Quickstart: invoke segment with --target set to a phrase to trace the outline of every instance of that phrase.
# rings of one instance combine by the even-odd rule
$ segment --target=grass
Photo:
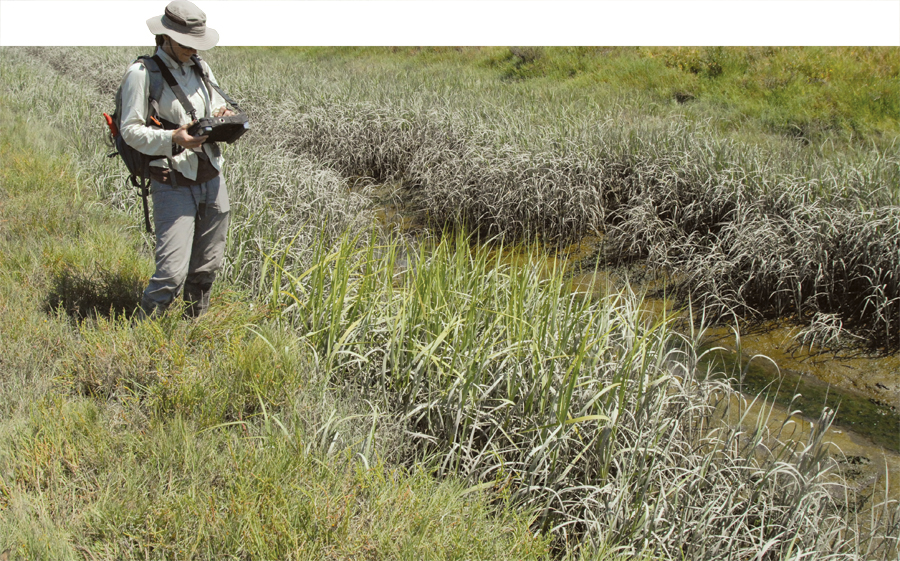
[[[620,104],[644,104],[646,112],[677,110],[699,121],[713,120],[718,131],[736,133],[757,141],[768,135],[786,135],[808,145],[841,146],[876,143],[886,149],[897,139],[899,100],[893,79],[900,70],[900,53],[893,47],[544,47],[458,48],[331,48],[266,50],[267,58],[301,59],[313,64],[366,60],[375,64],[386,59],[412,67],[482,67],[490,76],[517,83],[544,96],[590,95],[601,104],[612,98]]]
[[[6,494],[4,542],[28,558],[94,557],[107,558],[257,558],[308,559],[374,557],[411,559],[429,555],[444,559],[483,558],[530,558],[543,549],[544,540],[532,538],[520,521],[512,525],[492,524],[470,534],[480,520],[495,520],[496,511],[451,482],[436,484],[428,472],[392,468],[381,463],[364,464],[341,452],[326,460],[306,451],[308,446],[293,429],[286,434],[249,433],[223,429],[202,431],[180,415],[147,425],[140,432],[131,427],[130,410],[120,411],[118,423],[110,423],[111,414],[92,401],[50,400],[37,404],[15,438],[6,437],[4,463],[16,490]]]
[[[607,247],[601,259],[614,262],[645,260],[681,280],[669,290],[706,306],[708,315],[751,319],[790,316],[814,333],[837,321],[848,342],[879,352],[894,352],[900,343],[897,243],[898,167],[890,109],[870,118],[872,107],[854,98],[893,74],[895,50],[714,49],[622,50],[602,54],[588,50],[513,49],[508,56],[520,61],[526,81],[491,81],[471,65],[497,51],[367,50],[342,59],[345,50],[325,50],[273,52],[270,63],[279,75],[265,90],[250,84],[250,99],[279,99],[276,135],[292,153],[315,156],[350,181],[398,182],[409,209],[434,229],[459,227],[509,241],[538,239],[553,244],[575,243],[587,235],[605,234]],[[697,113],[676,102],[661,106],[657,77],[628,82],[636,64],[655,68],[656,75],[691,76],[713,107]],[[299,95],[282,101],[275,92],[291,87],[284,77],[296,75],[301,84],[325,70],[298,70],[290,65],[291,57],[353,76],[344,89],[323,77],[318,96]],[[848,129],[817,124],[824,116],[805,117],[821,96],[845,98],[840,110],[861,113],[837,119],[875,124]],[[586,77],[604,72],[600,85],[557,85],[568,59],[580,61]],[[763,79],[780,68],[791,74],[791,89],[777,96],[746,81]],[[395,82],[383,68],[410,67],[415,60],[436,65],[403,82]],[[734,105],[741,127],[721,126],[722,105]],[[814,142],[792,130],[819,127]],[[812,75],[838,68],[826,81]],[[370,69],[362,61],[392,61]],[[867,70],[850,71],[854,60]]]
[[[557,242],[605,227],[622,254],[660,260],[709,257],[708,246],[730,226],[722,217],[785,220],[807,202],[863,222],[858,241],[880,233],[877,213],[894,196],[881,182],[893,173],[890,155],[859,151],[831,159],[792,139],[751,150],[687,119],[666,125],[667,113],[635,125],[633,107],[621,108],[622,123],[600,126],[586,95],[525,87],[521,81],[480,82],[488,71],[431,53],[441,64],[418,73],[405,61],[372,66],[366,53],[357,58],[288,51],[260,58],[254,49],[210,52],[227,88],[248,97],[254,133],[227,150],[234,225],[211,313],[198,322],[183,322],[178,313],[134,324],[118,285],[95,280],[145,278],[150,245],[142,236],[139,203],[122,185],[122,167],[106,157],[99,118],[130,54],[124,49],[4,49],[3,66],[3,159],[3,237],[4,348],[0,424],[0,549],[28,558],[479,558],[890,559],[897,549],[899,512],[895,499],[858,503],[841,480],[823,435],[833,416],[825,409],[810,437],[800,442],[747,417],[737,426],[719,424],[716,405],[745,409],[729,386],[700,369],[699,336],[677,335],[670,321],[643,312],[640,294],[622,292],[599,302],[569,294],[565,272],[535,253],[512,265],[494,250],[521,239]],[[382,181],[398,182],[428,228],[419,238],[375,228],[366,195]],[[58,106],[60,97],[71,101],[38,126],[27,121],[28,110]],[[518,103],[549,98],[527,121]],[[698,238],[694,252],[669,253],[686,239]],[[877,246],[867,264],[876,263],[891,248]],[[297,68],[303,55],[321,63]],[[761,208],[743,208],[755,196]]]
[[[711,136],[709,131],[684,122],[645,128],[614,124],[581,141],[566,138],[566,144],[532,148],[527,137],[530,131],[520,115],[505,120],[507,126],[522,126],[519,143],[505,141],[495,129],[456,116],[424,111],[410,113],[401,107],[335,102],[292,110],[282,133],[293,152],[314,154],[348,178],[364,177],[376,182],[395,181],[403,185],[410,210],[437,229],[455,227],[477,230],[484,238],[501,236],[508,241],[539,239],[547,243],[567,244],[589,235],[605,234],[607,247],[601,259],[618,262],[642,259],[683,279],[673,290],[708,305],[710,315],[764,317],[793,315],[803,323],[820,314],[836,316],[872,348],[895,350],[900,343],[896,271],[900,268],[896,206],[897,158],[887,153],[874,153],[857,162],[812,158],[799,147],[772,149],[751,147]]]
[[[816,433],[808,442],[793,442],[764,429],[714,428],[717,403],[727,403],[733,390],[699,375],[697,343],[677,336],[668,320],[653,322],[634,294],[623,293],[599,303],[568,294],[563,271],[536,265],[512,266],[504,263],[501,252],[470,246],[465,238],[444,238],[434,249],[408,258],[409,267],[397,273],[398,247],[363,244],[348,237],[334,250],[318,243],[313,268],[296,275],[279,267],[281,284],[274,297],[325,366],[333,384],[360,388],[373,400],[389,404],[404,417],[423,454],[439,464],[441,473],[463,474],[473,484],[507,491],[516,502],[541,509],[540,527],[568,545],[589,538],[600,548],[606,540],[634,556],[652,541],[654,552],[666,558],[779,558],[824,554],[835,546],[845,556],[860,546],[870,555],[889,555],[889,542],[856,542],[827,489],[827,446]],[[827,427],[834,412],[826,410],[817,422]],[[766,517],[765,531],[759,531],[760,515]],[[538,253],[525,263],[540,263]],[[815,535],[801,529],[817,527]]]
[[[58,275],[76,276],[71,271],[106,271],[111,279],[144,275],[152,261],[132,220],[99,201],[79,179],[64,134],[29,122],[5,89],[2,104],[2,154],[0,308],[3,312],[0,403],[0,553],[11,559],[279,558],[284,559],[363,558],[543,558],[548,540],[528,529],[533,515],[469,490],[456,478],[435,479],[429,469],[400,466],[391,434],[398,429],[389,417],[372,416],[369,408],[352,395],[339,395],[323,385],[295,335],[269,322],[265,308],[227,290],[217,294],[217,307],[203,322],[185,323],[175,313],[156,321],[133,324],[129,318],[136,300],[123,310],[105,308],[118,291],[107,283],[60,283]],[[55,299],[81,302],[81,307],[46,306]]]

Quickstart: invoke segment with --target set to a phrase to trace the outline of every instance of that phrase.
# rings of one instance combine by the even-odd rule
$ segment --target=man
[[[140,312],[146,317],[162,314],[182,291],[188,317],[198,317],[207,311],[211,286],[222,263],[229,220],[230,204],[226,185],[222,172],[223,159],[219,147],[206,136],[192,136],[187,132],[193,120],[170,86],[164,86],[158,102],[158,120],[171,122],[177,127],[172,130],[151,126],[149,100],[149,70],[139,61],[128,67],[122,85],[122,112],[120,129],[123,140],[136,150],[148,155],[162,157],[151,162],[150,190],[153,204],[156,241],[156,270],[142,296]],[[215,83],[215,79],[205,62],[192,58],[198,51],[212,48],[218,41],[218,33],[207,26],[204,12],[187,0],[176,0],[167,5],[164,15],[147,19],[147,25],[156,38],[156,54],[170,71],[199,118],[232,114],[215,88],[207,88],[195,65],[195,59],[204,66],[210,81]]]

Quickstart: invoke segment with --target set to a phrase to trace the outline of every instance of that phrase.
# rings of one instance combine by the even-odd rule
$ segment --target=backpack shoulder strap
[[[139,191],[142,201],[145,228],[148,233],[152,234],[148,202],[150,178],[150,161],[163,158],[145,155],[131,148],[122,140],[120,146],[117,142],[117,151],[126,163],[130,173],[130,181]],[[137,58],[135,62],[140,62],[146,71],[149,82],[148,117],[152,118],[160,113],[158,102],[161,96],[164,81],[156,63],[150,55],[144,55]],[[116,97],[116,115],[120,115],[120,107],[121,85]]]
[[[157,57],[146,55],[137,59],[142,62],[148,72],[149,86],[149,97],[151,101],[158,101],[161,97],[164,80],[156,60]]]
[[[215,89],[227,103],[234,107],[238,112],[242,112],[237,104],[220,86],[209,79],[209,75],[204,64],[200,64],[204,62],[198,55],[192,55],[192,59],[207,89],[211,95],[212,89]]]

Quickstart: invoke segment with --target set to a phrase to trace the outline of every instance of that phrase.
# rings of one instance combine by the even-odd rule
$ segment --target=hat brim
[[[164,16],[160,15],[147,20],[147,25],[153,35],[166,35],[170,37],[175,41],[182,45],[199,50],[207,50],[212,48],[219,42],[219,35],[213,28],[205,27],[204,35],[192,35],[179,32],[166,26],[164,22]]]

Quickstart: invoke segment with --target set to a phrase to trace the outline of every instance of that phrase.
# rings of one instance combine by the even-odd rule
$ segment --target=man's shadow
[[[92,271],[87,271],[65,265],[53,274],[45,304],[45,310],[49,313],[63,312],[73,319],[80,320],[97,317],[115,317],[123,315],[131,318],[140,306],[140,302],[145,280],[136,275],[124,274],[120,271],[113,271],[97,268]]]

